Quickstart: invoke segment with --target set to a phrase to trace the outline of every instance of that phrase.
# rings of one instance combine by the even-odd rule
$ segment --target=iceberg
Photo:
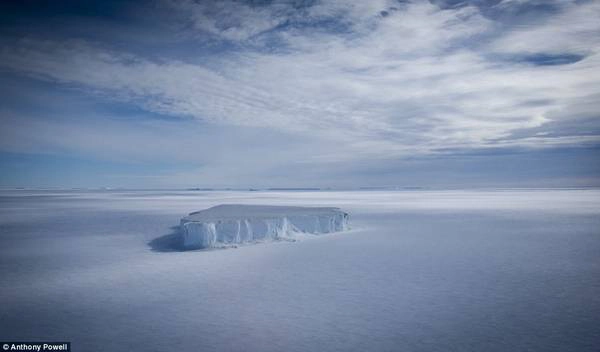
[[[321,234],[348,230],[348,214],[335,207],[306,207],[284,206],[244,205],[219,205],[208,209],[191,213],[180,221],[183,249],[192,249],[222,247],[244,243],[282,239],[289,239],[300,233],[315,234]]]

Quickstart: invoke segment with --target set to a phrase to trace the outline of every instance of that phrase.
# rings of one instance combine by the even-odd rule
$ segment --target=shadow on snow
[[[180,226],[172,226],[170,228],[171,232],[156,238],[148,242],[148,246],[150,247],[152,251],[159,252],[180,252],[185,250],[182,245]]]

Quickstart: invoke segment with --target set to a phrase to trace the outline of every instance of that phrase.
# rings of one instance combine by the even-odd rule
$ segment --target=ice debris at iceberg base
[[[208,209],[191,213],[182,219],[180,223],[182,238],[182,245],[184,249],[192,249],[222,247],[242,243],[270,240],[293,238],[296,233],[322,234],[347,230],[348,226],[348,214],[335,207],[303,207],[281,206],[245,205],[219,205]]]

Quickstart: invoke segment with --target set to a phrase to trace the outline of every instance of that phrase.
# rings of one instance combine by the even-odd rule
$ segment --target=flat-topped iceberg
[[[304,207],[282,206],[244,205],[220,205],[204,210],[191,213],[181,220],[182,244],[185,249],[210,248],[257,241],[291,238],[298,233],[321,234],[347,230],[348,214],[335,207]]]

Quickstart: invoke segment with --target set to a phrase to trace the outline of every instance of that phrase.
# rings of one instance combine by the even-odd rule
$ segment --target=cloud
[[[192,118],[214,126],[238,128],[261,128],[318,141],[328,147],[304,158],[317,162],[403,157],[411,155],[439,153],[445,150],[502,147],[540,148],[597,144],[600,136],[578,133],[577,122],[570,114],[585,97],[599,94],[599,2],[555,2],[542,21],[526,26],[496,22],[490,13],[539,6],[537,2],[503,1],[487,9],[473,5],[441,7],[431,3],[386,1],[356,2],[334,0],[306,3],[277,2],[255,5],[235,1],[215,2],[170,1],[163,3],[165,8],[191,23],[185,30],[203,46],[207,39],[230,43],[219,55],[180,60],[155,54],[149,57],[111,48],[110,44],[72,38],[45,40],[31,36],[4,44],[0,53],[0,67],[11,72],[84,90],[92,94],[184,120]],[[572,134],[540,133],[545,126],[561,126]],[[589,111],[600,111],[600,103],[596,100],[587,103]],[[596,115],[590,123],[598,125]]]
[[[554,1],[547,4],[555,6],[557,12],[550,16],[544,16],[542,21],[533,25],[525,25],[513,26],[502,36],[489,45],[489,50],[496,52],[543,53],[562,54],[566,53],[577,54],[596,54],[600,46],[600,25],[596,19],[600,16],[600,3],[596,1],[581,2],[577,1]],[[503,1],[498,6],[514,7],[515,1]],[[533,1],[518,1],[523,4],[540,3]]]

